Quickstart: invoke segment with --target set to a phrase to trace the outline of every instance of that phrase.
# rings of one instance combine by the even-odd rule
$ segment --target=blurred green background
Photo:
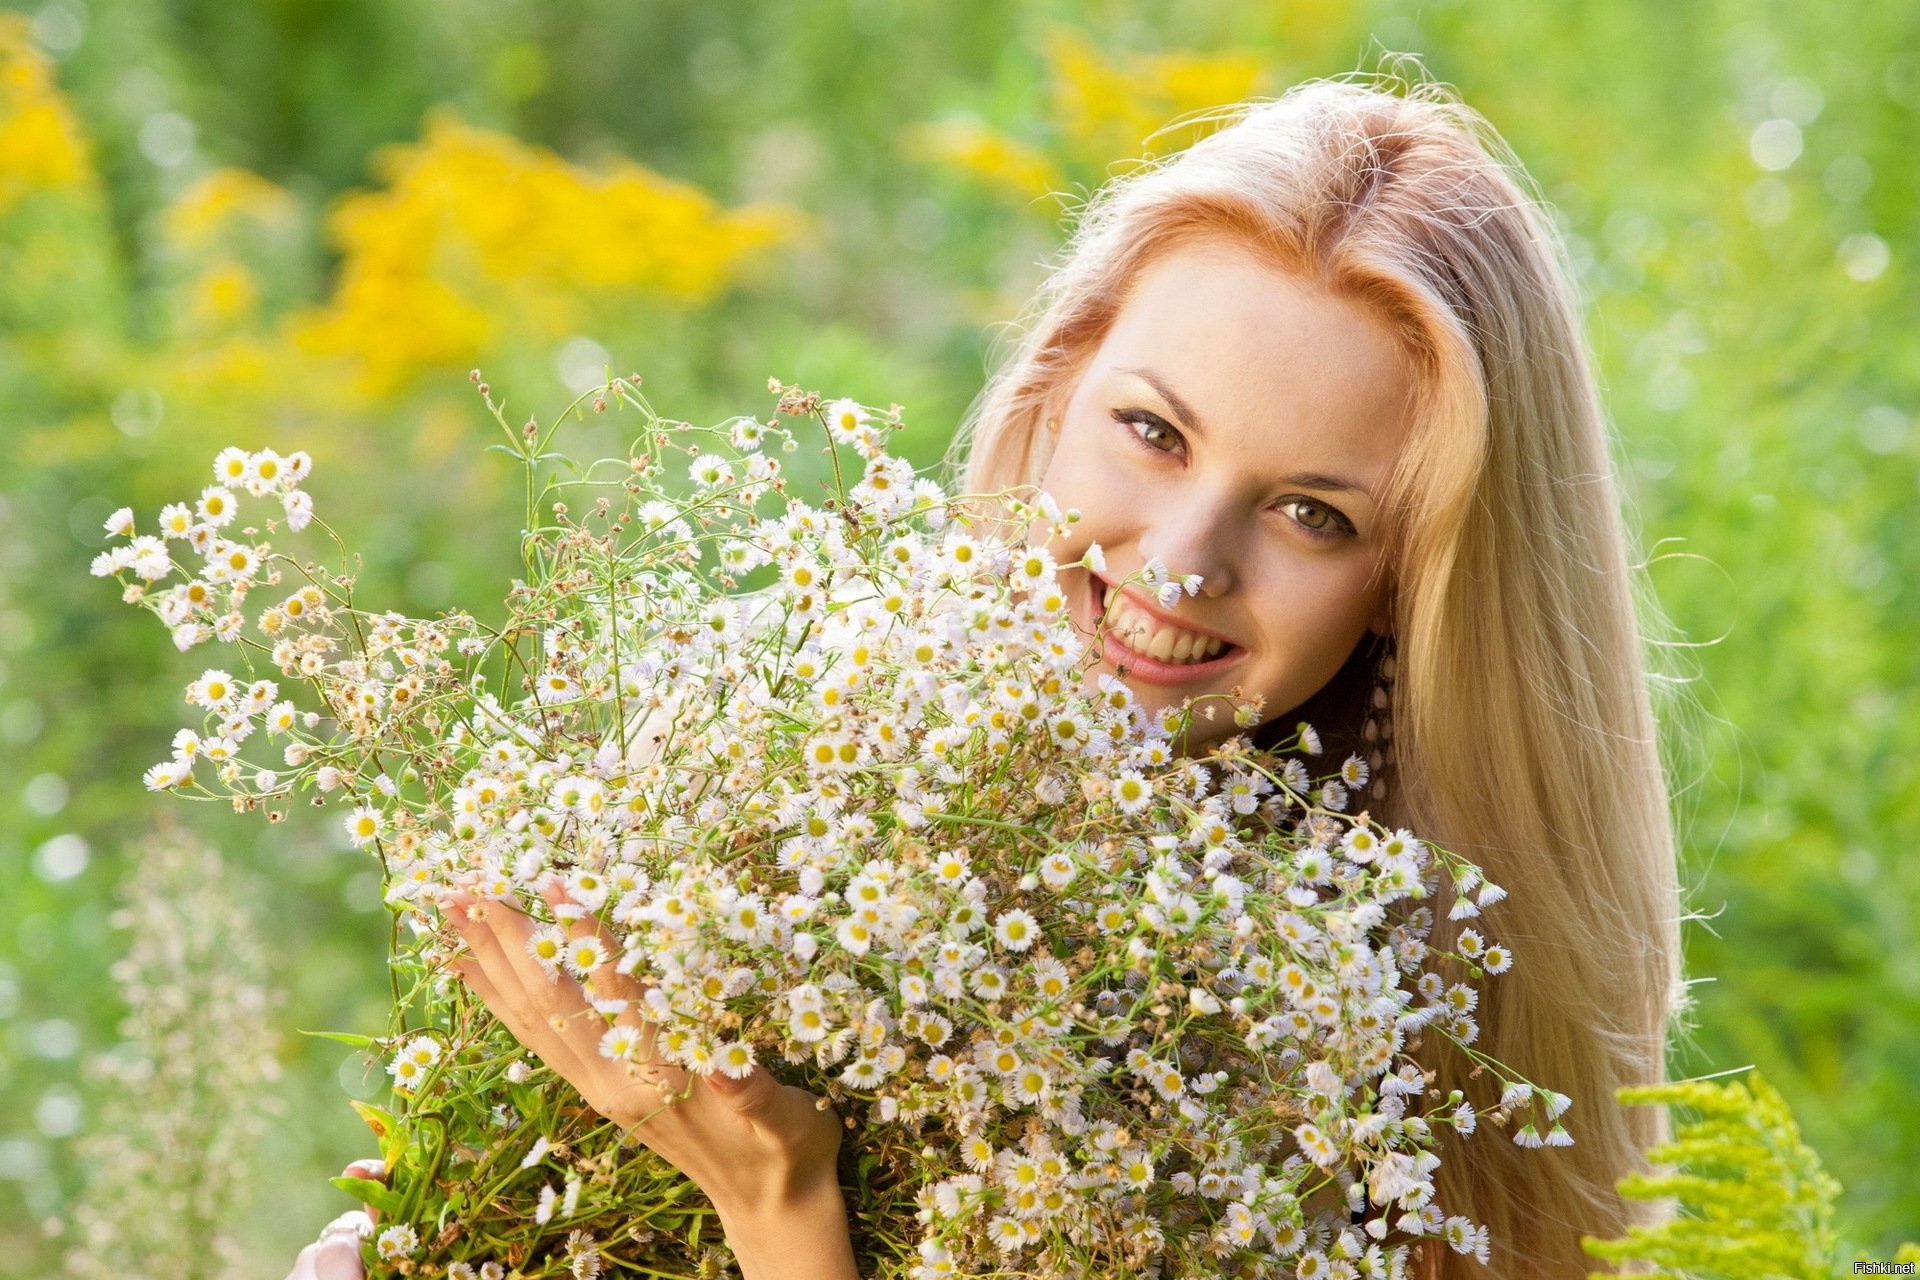
[[[1179,114],[1413,51],[1503,130],[1571,234],[1654,586],[1681,639],[1661,661],[1682,677],[1668,722],[1700,1027],[1670,1065],[1677,1077],[1758,1065],[1783,1091],[1845,1190],[1842,1232],[1883,1258],[1920,1224],[1920,705],[1920,281],[1920,10],[1903,0],[1845,6],[1769,3],[1193,3],[787,0],[696,6],[637,0],[56,0],[0,9],[0,998],[0,1274],[57,1273],[83,1172],[74,1155],[103,1103],[81,1064],[114,1044],[124,1011],[109,968],[128,945],[108,920],[143,836],[167,813],[215,842],[270,954],[281,1102],[233,1218],[250,1274],[276,1275],[346,1199],[324,1180],[371,1145],[344,1098],[378,1092],[344,1047],[297,1029],[383,1030],[382,912],[371,862],[347,847],[334,814],[284,827],[143,792],[138,773],[166,755],[183,685],[219,654],[180,654],[86,571],[110,510],[131,503],[145,528],[161,503],[197,493],[220,446],[311,450],[319,512],[368,556],[359,599],[411,612],[497,601],[514,569],[520,501],[465,374],[478,365],[515,414],[550,416],[607,366],[641,372],[658,410],[693,422],[771,410],[768,375],[908,411],[907,456],[931,463],[986,373],[991,339],[1034,288],[1070,205],[1127,160],[1190,135],[1146,136]],[[561,439],[577,455],[621,447],[598,423]]]

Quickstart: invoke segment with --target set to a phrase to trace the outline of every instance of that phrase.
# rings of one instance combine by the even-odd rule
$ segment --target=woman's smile
[[[1237,663],[1246,650],[1212,631],[1167,621],[1164,612],[1138,598],[1137,587],[1122,591],[1089,571],[1087,596],[1094,624],[1089,630],[1097,633],[1103,620],[1106,630],[1093,642],[1103,661],[1124,672],[1127,678],[1154,685],[1180,685],[1215,676]]]

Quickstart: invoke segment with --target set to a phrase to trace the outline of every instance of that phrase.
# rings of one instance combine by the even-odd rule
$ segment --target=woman
[[[1085,516],[1054,554],[1064,564],[1099,542],[1106,571],[1063,570],[1082,627],[1112,623],[1089,681],[1117,673],[1150,710],[1208,692],[1258,697],[1266,717],[1255,742],[1275,746],[1304,718],[1322,729],[1329,753],[1359,750],[1373,763],[1369,809],[1479,863],[1514,899],[1500,926],[1517,964],[1485,992],[1480,1051],[1579,1100],[1564,1120],[1575,1146],[1526,1152],[1497,1132],[1454,1145],[1437,1179],[1442,1204],[1491,1228],[1489,1266],[1425,1241],[1419,1275],[1566,1278],[1587,1274],[1581,1235],[1616,1236],[1649,1213],[1613,1191],[1665,1128],[1662,1112],[1615,1105],[1616,1086],[1661,1080],[1668,1023],[1683,1002],[1674,844],[1635,600],[1637,581],[1564,247],[1502,142],[1476,113],[1429,85],[1401,95],[1326,80],[1218,113],[1226,126],[1178,155],[1115,180],[1093,200],[1026,318],[1019,345],[972,408],[951,453],[969,494],[1033,483]],[[700,1081],[687,1106],[636,1131],[712,1196],[748,1280],[854,1276],[833,1161],[839,1131],[808,1095],[757,1073],[742,1082]],[[655,1096],[596,1055],[580,988],[535,977],[523,952],[526,918],[505,910],[478,920],[452,912],[475,955],[462,974],[520,1037],[613,1119],[638,1117]],[[1202,583],[1168,610],[1134,588],[1110,605],[1109,587],[1153,561]],[[1436,1095],[1458,1086],[1483,1107],[1491,1092],[1457,1047],[1428,1040]],[[1191,754],[1235,731],[1223,714],[1181,744]],[[1449,946],[1459,923],[1439,921],[1434,943]]]

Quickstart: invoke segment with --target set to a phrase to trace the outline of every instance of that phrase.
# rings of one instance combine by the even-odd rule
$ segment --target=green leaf
[[[367,1048],[377,1043],[373,1037],[340,1032],[320,1031],[311,1031],[299,1029],[298,1034],[311,1037],[329,1039],[360,1048]]]
[[[382,1108],[356,1100],[349,1100],[349,1104],[373,1132],[376,1138],[384,1140],[393,1132],[396,1123],[393,1115]]]
[[[330,1179],[331,1183],[363,1204],[375,1209],[385,1215],[391,1216],[397,1212],[402,1202],[402,1197],[395,1190],[378,1181],[348,1176],[340,1176]]]

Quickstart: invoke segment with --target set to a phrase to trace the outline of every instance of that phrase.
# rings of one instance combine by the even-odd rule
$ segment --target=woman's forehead
[[[1251,447],[1323,439],[1346,448],[1352,466],[1376,466],[1383,476],[1404,434],[1414,389],[1409,364],[1388,320],[1365,306],[1312,281],[1281,272],[1243,251],[1210,245],[1168,252],[1144,269],[1088,368],[1084,391],[1147,390],[1184,418],[1178,425],[1198,435]]]

